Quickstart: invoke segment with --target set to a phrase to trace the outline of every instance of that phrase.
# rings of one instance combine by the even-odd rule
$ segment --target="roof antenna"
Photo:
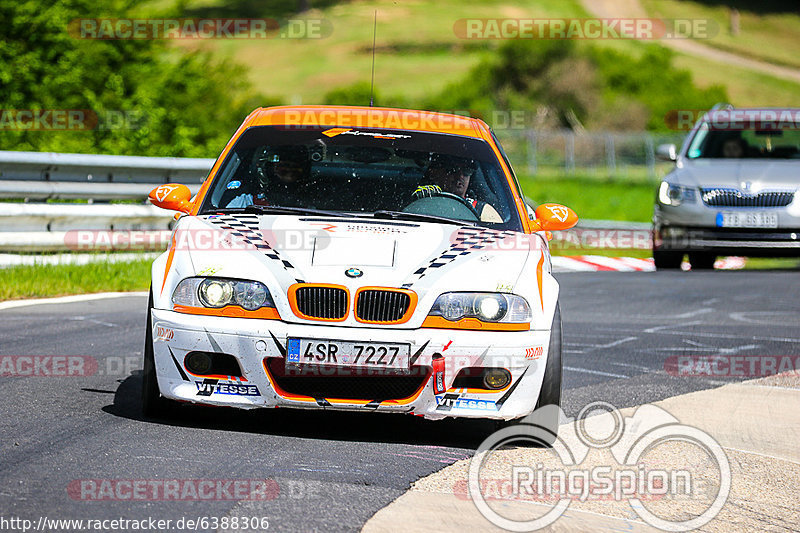
[[[371,80],[370,97],[370,101],[369,106],[373,108],[374,98],[373,100],[374,91],[373,93],[374,85],[374,79],[375,57],[376,35],[377,14],[377,10],[375,10],[374,13],[373,41],[372,56],[372,69]]]

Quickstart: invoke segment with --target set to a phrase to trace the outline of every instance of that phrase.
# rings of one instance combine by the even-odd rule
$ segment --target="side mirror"
[[[177,184],[173,183],[159,186],[151,191],[148,197],[151,203],[159,207],[184,213],[189,213],[193,206],[191,199],[191,193],[188,187],[182,184]]]
[[[578,217],[573,210],[563,205],[551,203],[546,203],[537,207],[535,211],[536,219],[533,223],[533,231],[556,231],[569,229],[575,226],[578,221]]]
[[[675,144],[662,144],[657,147],[656,152],[656,157],[661,160],[668,161],[676,161],[677,157],[677,153]]]

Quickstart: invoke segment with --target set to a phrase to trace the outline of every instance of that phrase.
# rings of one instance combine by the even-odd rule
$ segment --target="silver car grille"
[[[703,188],[701,191],[701,198],[706,205],[713,207],[784,207],[789,205],[793,201],[795,192],[793,191],[766,191],[755,194],[748,194],[733,188]]]

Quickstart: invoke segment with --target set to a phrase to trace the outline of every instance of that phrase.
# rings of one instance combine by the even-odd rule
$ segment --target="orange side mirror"
[[[184,213],[189,213],[193,206],[191,199],[191,193],[188,187],[182,184],[171,183],[159,186],[151,191],[148,197],[151,203],[161,208],[178,211]]]
[[[546,203],[537,207],[535,211],[536,218],[533,222],[533,231],[556,231],[569,229],[575,226],[578,221],[578,217],[573,210],[563,205],[551,203]]]

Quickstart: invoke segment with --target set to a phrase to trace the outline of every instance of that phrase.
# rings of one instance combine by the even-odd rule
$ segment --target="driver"
[[[722,145],[722,156],[725,158],[741,158],[745,157],[746,152],[744,140],[738,137],[730,138],[724,141]]]
[[[256,178],[251,181],[251,191],[243,191],[228,203],[226,207],[244,207],[250,205],[267,205],[293,207],[303,207],[307,200],[300,189],[310,174],[310,163],[307,147],[302,145],[292,146],[268,147],[260,148],[254,155],[251,166],[251,174]]]
[[[414,197],[434,196],[438,193],[443,192],[453,194],[465,200],[475,211],[481,221],[498,223],[502,222],[502,218],[496,210],[488,203],[467,196],[469,185],[475,170],[474,164],[472,160],[448,156],[440,155],[433,158],[425,173],[426,183],[432,184],[419,187],[414,193]]]

